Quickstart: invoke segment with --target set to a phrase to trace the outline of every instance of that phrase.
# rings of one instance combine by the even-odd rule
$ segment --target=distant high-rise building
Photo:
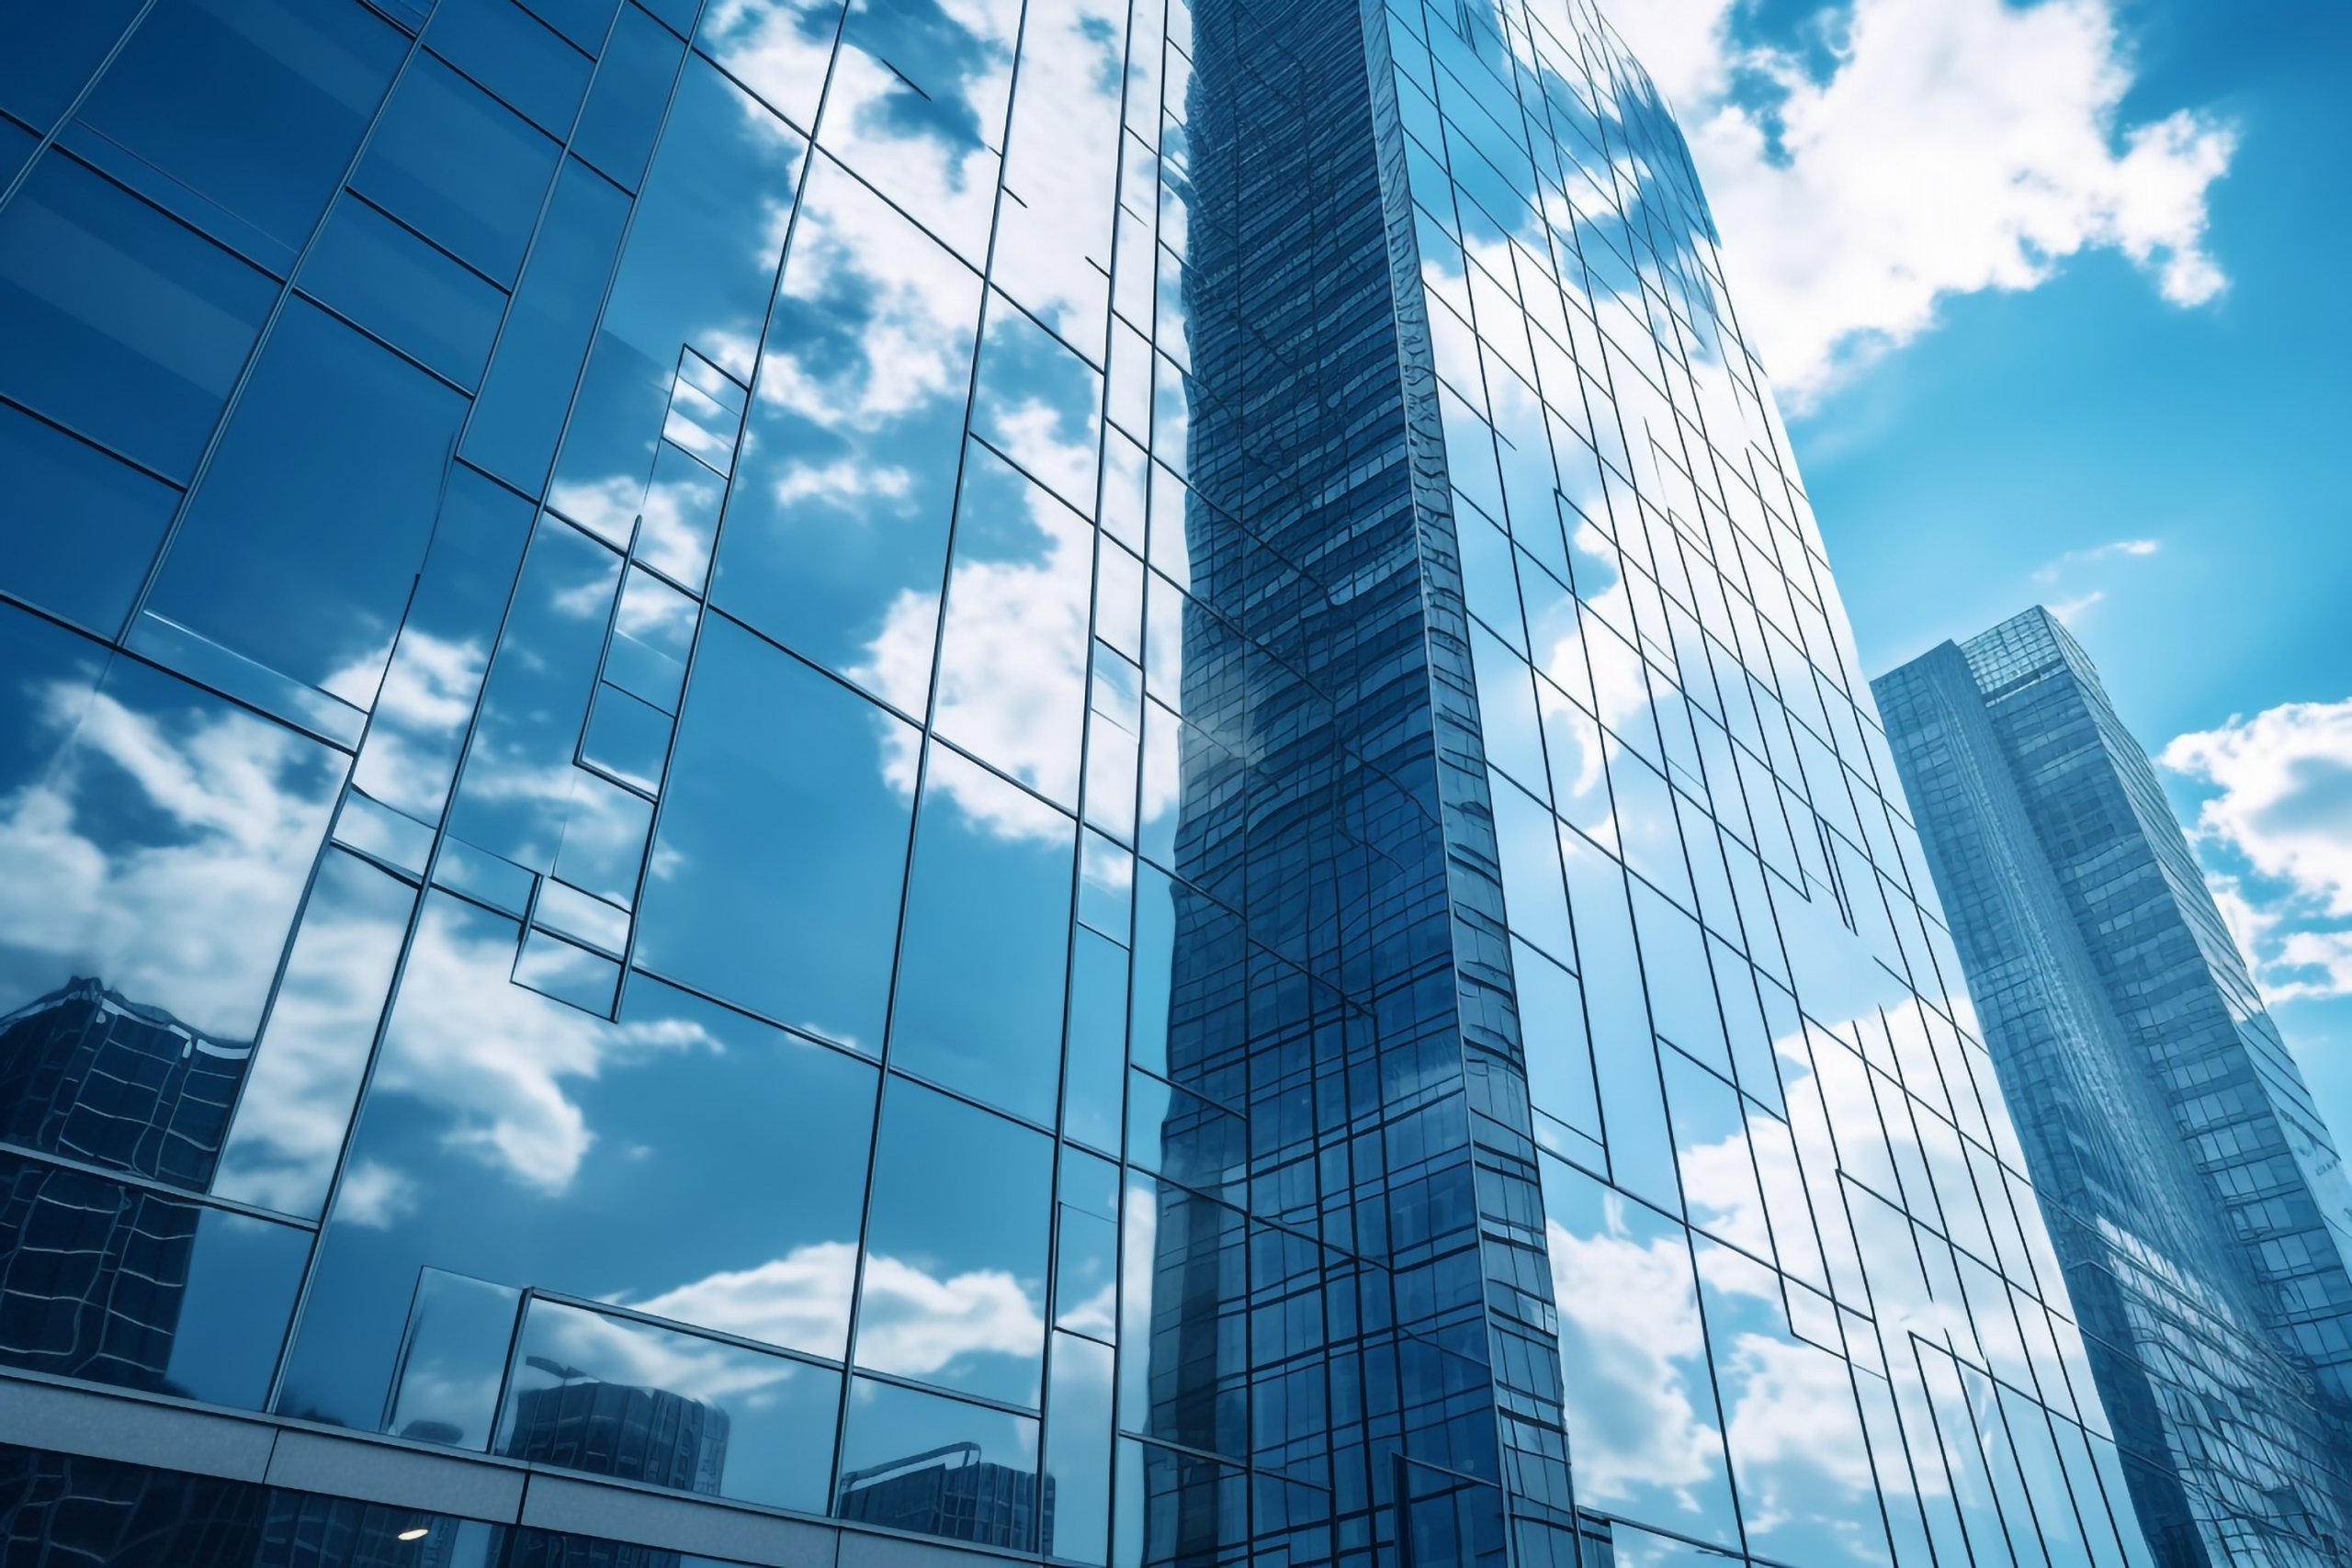
[[[2036,607],[1962,644],[1946,643],[1873,682],[1887,730],[2081,1323],[2141,1518],[2161,1561],[2176,1564],[2335,1563],[2352,1558],[2352,1381],[2351,1199],[2335,1146],[2221,917],[2145,753],[2122,726],[2082,647],[2048,611]]]
[[[1953,962],[1793,457],[1737,316],[1685,141],[1654,85],[1589,0],[86,0],[0,6],[0,1009],[33,1032],[0,1088],[0,1168],[115,1229],[9,1231],[8,1289],[77,1348],[100,1318],[141,1327],[138,1353],[66,1359],[0,1333],[0,1444],[85,1446],[49,1492],[184,1495],[196,1423],[264,1484],[514,1531],[511,1562],[661,1561],[660,1552],[872,1562],[888,1529],[1085,1568],[2137,1567],[2147,1559],[2061,1280]],[[98,1026],[43,1003],[96,976],[141,1004]],[[231,1086],[202,1042],[250,1042]]]

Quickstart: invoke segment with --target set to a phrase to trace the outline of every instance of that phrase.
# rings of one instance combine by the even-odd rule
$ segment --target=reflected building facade
[[[0,1010],[105,984],[198,1041],[250,1043],[201,1159],[152,1131],[164,1094],[76,1093],[74,1125],[50,1068],[6,1077],[9,1168],[174,1216],[173,1316],[138,1366],[0,1352],[11,1369],[195,1402],[301,1440],[587,1488],[602,1545],[439,1504],[508,1561],[621,1562],[751,1525],[923,1534],[1073,1564],[2132,1566],[2149,1554],[1780,423],[1736,320],[1683,141],[1646,76],[1583,0],[323,0],[309,12],[159,0],[0,19]],[[129,1303],[165,1272],[79,1247],[73,1277],[17,1245],[28,1300]]]
[[[2158,1560],[2171,1564],[2335,1563],[2352,1548],[2352,1453],[2346,1400],[2352,1201],[2334,1144],[2217,908],[2147,757],[2120,721],[2085,650],[2050,613],[2037,606],[1962,644],[1947,643],[1874,682],[2003,1083],[2017,1107],[2029,1166],[2088,1339],[2092,1368],[2117,1426],[2132,1494]]]

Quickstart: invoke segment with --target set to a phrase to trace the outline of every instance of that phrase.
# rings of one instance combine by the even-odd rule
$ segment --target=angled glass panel
[[[425,1270],[452,1270],[506,1288],[553,1291],[754,1342],[836,1358],[845,1349],[865,1164],[877,1085],[872,1066],[637,974],[629,978],[616,1021],[608,1021],[513,983],[519,924],[444,893],[429,895],[330,1218],[325,1251],[289,1377],[285,1407],[373,1430],[386,1402],[408,1397],[398,1359],[404,1314]],[[784,1193],[752,1218],[712,1193]]]
[[[1548,1253],[1560,1310],[1560,1343],[1566,1411],[1581,1506],[1734,1546],[1739,1540],[1687,1233],[1680,1224],[1546,1156],[1541,1160]]]
[[[9,1264],[0,1281],[0,1360],[17,1368],[245,1409],[256,1409],[266,1397],[311,1241],[307,1232],[118,1183],[88,1173],[0,1154],[0,1254]]]
[[[1074,825],[1069,818],[959,755],[937,745],[930,752],[917,828],[889,1047],[892,1064],[1041,1122],[1053,1122],[1058,1091],[1062,1009],[1072,896]]]
[[[464,439],[462,454],[535,496],[543,488],[584,356],[588,351],[630,205],[626,194],[584,164],[572,160],[564,165],[540,226],[537,252],[520,282]]]
[[[311,1220],[320,1215],[352,1118],[416,897],[413,887],[349,854],[330,852],[314,882],[210,1188],[221,1196]]]
[[[435,9],[424,37],[426,45],[558,139],[567,136],[583,97],[594,60],[514,0],[443,0]]]
[[[517,496],[464,465],[451,465],[430,547],[394,646],[354,774],[356,784],[375,799],[422,824],[436,823],[447,805],[458,759],[533,527],[534,509]]]
[[[1023,312],[997,295],[990,299],[981,344],[971,429],[1023,470],[1081,512],[1090,512],[1096,494],[1102,375]]]
[[[639,936],[639,961],[676,979],[789,1024],[871,1053],[881,1047],[907,855],[918,735],[839,684],[720,617],[708,621],[680,724]]]
[[[302,267],[300,278],[303,289],[463,387],[478,385],[506,304],[504,292],[364,200],[347,195],[337,205]]]
[[[0,215],[0,391],[181,483],[190,475],[277,290],[268,277],[60,152],[44,155]]]
[[[1245,1327],[1249,1303],[1247,1226],[1240,1211],[1136,1172],[1128,1176],[1122,1223],[1118,1427],[1231,1456],[1248,1453],[1248,1359]]]
[[[157,1025],[148,1047],[177,1061],[199,1036],[239,1059],[247,1053],[345,770],[342,756],[144,664],[106,657],[97,646],[8,608],[0,616],[11,635],[0,716],[11,768],[0,780],[6,863],[0,870],[17,914],[0,938],[0,991],[12,1013],[47,997],[61,1004],[71,981]]]
[[[426,55],[409,67],[374,131],[366,155],[352,180],[353,187],[503,287],[514,285],[560,152],[555,141],[437,60]]]
[[[696,46],[734,77],[803,130],[813,126],[843,10],[842,0],[731,0],[706,7],[695,39]]]
[[[0,586],[109,639],[119,633],[181,496],[177,490],[17,409],[0,406]]]
[[[778,119],[708,63],[688,62],[636,211],[557,466],[549,503],[617,545],[628,545],[666,432],[718,475],[730,469],[752,360],[792,210],[805,144]],[[699,587],[698,567],[677,573]]]
[[[834,1517],[1021,1551],[1037,1551],[1051,1510],[1039,1493],[1037,1421],[1029,1417],[865,1378],[853,1378],[838,1483],[830,1511]]]
[[[60,6],[25,0],[0,12],[0,108],[43,131],[69,107],[140,10],[139,0],[96,0],[85,6]]]
[[[1064,807],[1077,806],[1089,642],[1087,627],[1091,582],[1092,531],[1081,518],[983,446],[968,446],[941,638],[940,676],[933,719],[939,732]]]
[[[951,10],[932,0],[855,0],[849,9],[826,96],[819,139],[828,150],[958,254],[977,265],[984,261],[993,209],[1021,7],[1012,0],[992,0]]]
[[[629,190],[637,190],[661,126],[684,49],[684,41],[635,4],[624,4],[618,11],[571,140],[572,151]]]
[[[799,1360],[559,1302],[535,1298],[527,1304],[492,1451],[511,1458],[707,1495],[812,1511],[822,1506],[840,1398],[840,1372]]]
[[[315,308],[297,302],[283,315],[264,349],[226,435],[187,514],[150,600],[150,611],[363,711],[372,705],[434,527],[449,454],[465,400]]]
[[[893,1078],[888,1087],[874,1172],[855,1353],[858,1366],[1034,1408],[1040,1398],[1046,1308],[1045,1283],[1052,1208],[1052,1141],[1044,1135],[911,1082]]]
[[[828,159],[815,160],[770,321],[714,589],[716,603],[903,710],[920,714],[926,706],[980,295],[978,277]]]
[[[324,209],[401,61],[406,39],[367,6],[347,3],[303,7],[247,0],[163,0],[148,14],[84,105],[79,121],[104,139],[91,149],[106,164],[130,153],[122,176],[137,185],[154,184],[156,197],[232,245],[279,269],[288,265]]]

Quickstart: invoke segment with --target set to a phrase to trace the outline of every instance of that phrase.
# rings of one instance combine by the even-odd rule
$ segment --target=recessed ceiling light
[[[421,1526],[400,1531],[396,1539],[403,1542],[422,1540],[429,1534],[429,1528]]]

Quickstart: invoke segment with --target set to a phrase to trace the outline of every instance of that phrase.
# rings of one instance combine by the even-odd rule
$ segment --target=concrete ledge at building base
[[[793,1568],[834,1568],[839,1532],[828,1527],[702,1501],[534,1472],[524,1495],[519,1522],[525,1526],[605,1539],[658,1549]]]
[[[266,1481],[277,1430],[268,1425],[181,1407],[14,1378],[0,1379],[0,1440],[24,1447],[182,1471],[225,1479],[259,1483]]]
[[[522,1506],[526,1474],[524,1470],[376,1442],[304,1430],[280,1430],[266,1477],[270,1485],[476,1519],[503,1521],[515,1519]]]

